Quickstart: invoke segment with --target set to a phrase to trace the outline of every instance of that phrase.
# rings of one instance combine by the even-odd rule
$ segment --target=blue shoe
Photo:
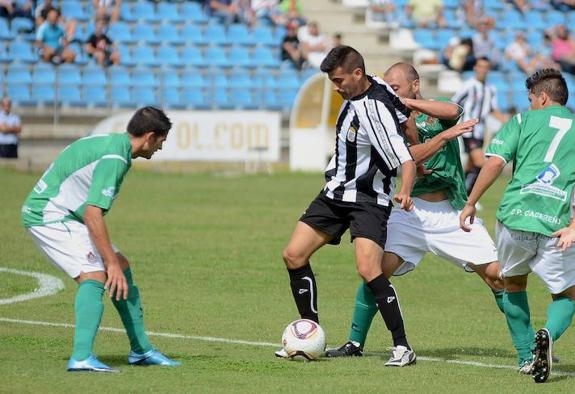
[[[86,360],[78,361],[72,358],[71,357],[67,365],[67,371],[72,372],[110,372],[114,373],[119,371],[104,364],[98,360],[94,354],[90,354],[90,355]]]
[[[175,367],[181,365],[181,363],[177,361],[171,359],[166,356],[157,350],[153,349],[143,354],[139,354],[133,351],[131,351],[129,355],[128,360],[131,365],[153,365],[168,366]]]

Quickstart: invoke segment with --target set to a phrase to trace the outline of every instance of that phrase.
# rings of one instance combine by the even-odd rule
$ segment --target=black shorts
[[[366,202],[359,203],[347,202],[333,200],[327,197],[321,192],[312,202],[299,220],[307,224],[315,229],[327,234],[332,237],[329,243],[335,245],[340,244],[342,236],[349,227],[352,241],[356,238],[366,238],[375,242],[384,249],[387,233],[387,223],[391,210],[391,205],[386,207],[374,203]]]
[[[18,145],[16,144],[0,144],[0,158],[18,158]]]
[[[463,141],[464,149],[466,153],[468,153],[476,149],[481,149],[483,148],[484,140],[482,139],[478,139],[473,137],[465,138],[464,136]]]

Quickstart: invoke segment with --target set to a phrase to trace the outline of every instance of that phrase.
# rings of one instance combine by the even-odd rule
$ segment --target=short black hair
[[[346,72],[350,73],[357,68],[360,68],[365,75],[365,64],[362,55],[352,47],[343,45],[332,48],[322,62],[320,68],[322,72],[327,73],[334,71],[337,67],[342,67]]]
[[[172,125],[171,121],[162,110],[151,106],[146,106],[137,110],[130,120],[127,127],[127,132],[131,135],[138,137],[143,135],[148,132],[152,132],[157,136],[163,136],[167,135]]]
[[[546,68],[537,71],[529,77],[526,80],[525,84],[528,91],[538,97],[543,91],[554,101],[562,105],[566,105],[568,98],[568,89],[566,81],[560,71],[552,68]]]
[[[491,59],[490,61],[489,57],[485,56],[480,56],[482,57],[477,58],[475,64],[476,64],[480,61],[486,61],[490,63],[491,65]]]

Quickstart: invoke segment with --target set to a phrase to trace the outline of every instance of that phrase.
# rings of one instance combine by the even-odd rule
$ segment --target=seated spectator
[[[457,37],[453,37],[450,41],[448,47],[443,51],[441,62],[450,69],[459,72],[469,71],[473,70],[476,60],[473,49],[473,41],[469,38],[465,38],[461,39]]]
[[[479,0],[465,0],[464,6],[465,14],[465,20],[468,25],[473,28],[477,28],[481,20],[484,16],[484,10],[483,1]]]
[[[343,38],[341,33],[334,33],[332,37],[332,43],[331,48],[335,48],[335,47],[343,45]]]
[[[555,34],[551,44],[552,48],[552,57],[561,67],[561,69],[571,74],[575,74],[575,42],[569,33],[568,29],[563,25],[558,25],[555,29]]]
[[[33,5],[32,0],[27,0],[23,2],[18,2],[14,0],[0,0],[0,16],[5,18],[10,19],[17,17],[21,17],[28,18],[32,19],[32,11]]]
[[[224,25],[229,26],[230,24],[240,22],[248,24],[251,22],[249,1],[243,0],[207,0],[207,10],[209,15],[219,18]]]
[[[490,18],[482,18],[478,26],[478,32],[472,37],[473,43],[473,49],[475,58],[478,59],[484,57],[490,59],[491,69],[498,69],[500,62],[501,53],[493,41],[489,36],[489,32],[494,26],[494,21]]]
[[[50,9],[48,12],[46,21],[38,28],[36,36],[36,44],[40,49],[40,55],[45,62],[51,62],[58,64],[63,62],[72,63],[75,59],[76,54],[67,47],[68,43],[63,27],[58,22],[60,15],[58,9]]]
[[[4,97],[1,102],[2,106],[2,110],[0,113],[0,158],[18,158],[18,135],[22,130],[20,117],[18,115],[11,113],[11,101],[9,97]]]
[[[391,0],[369,0],[369,4],[366,13],[366,18],[373,22],[384,22],[389,28],[398,24],[395,18],[394,13],[396,9],[394,2]]]
[[[523,14],[524,14],[528,11],[530,6],[527,1],[528,0],[506,0],[510,3],[520,12]]]
[[[287,32],[282,42],[281,57],[282,62],[288,62],[294,65],[296,69],[301,69],[303,64],[305,60],[301,45],[297,35],[297,31],[298,27],[297,22],[293,21],[288,24],[287,28]]]
[[[113,23],[119,20],[122,0],[93,0],[94,12],[96,20],[104,19],[105,23]]]
[[[302,45],[304,56],[309,65],[315,68],[319,68],[323,60],[329,51],[330,47],[328,39],[320,33],[318,25],[316,22],[311,22],[306,26],[301,27],[298,32],[298,37]]]
[[[60,15],[59,19],[59,23],[63,25],[66,33],[66,37],[70,43],[74,38],[75,34],[77,25],[77,21],[73,19],[66,21],[63,17],[59,11],[59,9],[54,6],[52,0],[45,0],[36,6],[34,13],[35,24],[37,29],[46,21],[48,13],[51,9],[56,9]]]
[[[100,66],[106,66],[119,64],[120,62],[119,52],[115,48],[112,41],[105,33],[106,25],[104,19],[100,19],[96,21],[95,31],[88,39],[86,45],[86,52],[89,56],[94,58]]]
[[[408,17],[419,27],[427,27],[435,23],[441,27],[446,27],[446,22],[443,15],[443,0],[409,0],[405,10]]]
[[[526,41],[524,34],[522,32],[518,32],[515,37],[514,41],[508,44],[505,50],[505,58],[512,60],[516,63],[520,70],[527,74],[530,74],[535,71],[536,61],[535,57],[532,57],[531,49],[529,45]]]
[[[553,7],[558,10],[563,12],[567,12],[575,10],[575,0],[551,0],[550,2]]]
[[[272,17],[273,22],[277,25],[287,26],[288,23],[295,20],[300,27],[304,25],[308,22],[303,16],[303,8],[300,0],[282,0],[277,8],[275,13]]]
[[[272,14],[273,16],[276,9],[279,4],[279,0],[251,0],[250,4],[251,8],[251,12],[254,20],[252,24],[257,23],[258,20],[268,20],[273,22]]]

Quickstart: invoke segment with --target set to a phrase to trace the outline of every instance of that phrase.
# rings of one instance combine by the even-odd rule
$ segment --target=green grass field
[[[11,322],[5,319],[72,324],[75,283],[52,266],[38,251],[19,222],[20,205],[40,174],[24,174],[0,168],[0,267],[45,273],[61,278],[67,287],[56,295],[0,306],[0,392],[137,392],[292,392],[296,391],[345,392],[573,392],[575,371],[575,336],[570,329],[554,347],[561,360],[547,384],[538,386],[512,368],[516,361],[505,321],[486,286],[477,278],[429,254],[418,270],[394,281],[399,294],[409,339],[419,358],[416,366],[398,369],[383,367],[391,340],[381,318],[377,317],[367,342],[365,358],[311,362],[290,362],[273,357],[274,346],[211,342],[191,336],[279,343],[284,327],[297,316],[280,253],[301,213],[323,185],[322,174],[292,174],[224,176],[156,173],[134,170],[128,177],[107,220],[113,241],[129,258],[143,298],[148,331],[176,334],[180,337],[152,336],[155,346],[184,363],[179,369],[130,367],[127,363],[128,342],[124,333],[101,331],[94,350],[103,361],[121,369],[120,375],[69,374],[64,369],[71,350],[73,329]],[[355,272],[352,247],[347,241],[338,247],[324,247],[312,260],[317,277],[321,322],[331,347],[346,341],[356,287],[360,280]],[[0,272],[0,299],[32,291],[37,286],[33,278]],[[539,281],[533,277],[529,291],[534,326],[544,324],[546,306],[550,298]],[[481,213],[491,231],[494,227],[494,213],[505,182],[499,182],[482,201],[485,208]],[[121,328],[121,323],[111,303],[107,300],[102,326]]]

